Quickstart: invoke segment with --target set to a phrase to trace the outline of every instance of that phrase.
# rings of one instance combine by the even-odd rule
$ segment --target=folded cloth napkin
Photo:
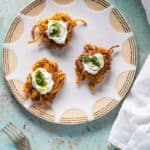
[[[143,6],[145,9],[145,10],[149,24],[150,24],[150,0],[142,0]]]
[[[140,73],[135,81],[131,90],[129,94],[126,98],[123,104],[117,117],[116,121],[115,121],[110,134],[109,142],[116,146],[117,147],[123,150],[150,150],[150,55],[149,55]]]

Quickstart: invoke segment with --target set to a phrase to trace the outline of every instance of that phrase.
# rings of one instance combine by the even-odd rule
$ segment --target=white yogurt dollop
[[[98,73],[104,66],[104,56],[102,54],[98,53],[97,53],[92,56],[90,56],[91,59],[94,55],[96,57],[98,62],[99,62],[100,65],[98,66],[92,63],[92,61],[90,62],[86,62],[82,61],[82,63],[84,67],[85,71],[87,71],[89,73],[94,75]]]
[[[48,73],[46,69],[42,68],[37,68],[31,75],[32,81],[32,85],[39,93],[43,95],[48,93],[52,90],[54,83],[53,79],[52,81],[52,76],[49,72]]]
[[[59,20],[50,20],[48,24],[48,28],[46,32],[49,39],[51,39],[57,43],[58,44],[64,44],[66,40],[68,31],[67,32],[67,27],[68,27],[67,23],[64,22]]]

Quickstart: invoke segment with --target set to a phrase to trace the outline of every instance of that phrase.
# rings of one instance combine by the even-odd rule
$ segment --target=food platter
[[[133,82],[137,64],[137,48],[134,36],[127,22],[117,8],[107,1],[103,0],[59,0],[35,0],[24,8],[16,17],[11,24],[4,41],[3,50],[3,61],[4,75],[13,95],[15,96],[17,100],[23,107],[36,116],[47,121],[62,124],[78,124],[90,121],[102,117],[118,105],[121,100],[126,96]],[[23,87],[27,74],[29,73],[34,62],[43,57],[50,59],[56,60],[60,66],[60,67],[66,74],[67,78],[63,87],[52,103],[47,107],[41,110],[39,104],[34,103],[26,97],[23,91]],[[110,73],[105,78],[101,85],[97,87],[96,91],[92,92],[84,85],[77,86],[75,82],[75,75],[74,66],[75,59],[81,52],[85,44],[88,43],[109,47],[113,45],[120,45],[112,57],[112,65]],[[38,42],[31,45],[27,43],[31,38],[31,28],[38,20],[47,17],[58,11],[65,12],[76,18],[81,18],[87,21],[87,27],[80,26],[74,29],[73,38],[67,47],[62,50],[55,50],[49,51],[45,45],[40,47]]]

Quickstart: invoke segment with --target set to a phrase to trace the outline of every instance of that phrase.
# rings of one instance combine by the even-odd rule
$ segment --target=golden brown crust
[[[64,47],[71,41],[73,32],[73,28],[76,26],[78,21],[82,22],[85,26],[86,24],[86,22],[84,20],[80,19],[72,19],[71,16],[65,13],[60,12],[56,12],[54,15],[49,18],[46,18],[42,20],[39,20],[38,23],[36,23],[33,27],[31,31],[31,33],[33,40],[29,41],[29,43],[32,43],[40,39],[41,39],[41,41],[40,45],[43,45],[41,44],[46,43],[50,50],[51,49],[60,48],[60,49]],[[48,25],[48,21],[50,20],[59,20],[63,21],[68,24],[67,32],[68,30],[68,32],[66,40],[64,44],[58,44],[54,41],[48,38],[46,34],[46,32]],[[38,35],[36,36],[35,37],[36,29],[38,29]]]
[[[27,95],[30,98],[35,101],[39,101],[41,102],[41,106],[42,108],[46,106],[47,104],[52,102],[54,98],[58,91],[60,91],[60,90],[64,83],[65,78],[65,74],[60,70],[59,71],[58,65],[55,61],[51,61],[45,58],[42,58],[42,59],[38,61],[33,65],[32,69],[33,71],[40,67],[40,68],[44,68],[45,69],[50,73],[52,74],[53,82],[54,80],[54,85],[50,93],[48,93],[44,95],[42,95],[35,90],[32,85],[32,82],[31,75],[29,74],[23,88],[23,90]]]
[[[90,44],[88,44],[84,46],[84,50],[83,52],[77,59],[75,63],[76,68],[75,69],[77,77],[76,83],[78,84],[82,81],[84,80],[88,80],[89,81],[88,85],[90,90],[95,90],[95,85],[101,83],[103,79],[105,74],[109,72],[111,68],[111,56],[113,52],[113,48],[118,47],[118,45],[110,48],[109,49],[102,47],[95,46]],[[95,75],[91,74],[84,70],[83,64],[82,63],[80,59],[80,56],[82,55],[91,54],[89,55],[94,55],[95,53],[99,53],[103,55],[104,57],[104,67],[96,74]]]

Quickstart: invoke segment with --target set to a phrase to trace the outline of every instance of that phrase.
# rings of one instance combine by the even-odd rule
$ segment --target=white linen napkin
[[[116,121],[115,121],[110,134],[109,142],[116,146],[117,147],[123,150],[150,150],[150,55],[149,55],[140,73],[135,81],[133,86],[129,94],[126,98],[123,104],[117,117]]]
[[[145,9],[145,10],[149,24],[150,24],[150,0],[142,0],[143,6]]]

